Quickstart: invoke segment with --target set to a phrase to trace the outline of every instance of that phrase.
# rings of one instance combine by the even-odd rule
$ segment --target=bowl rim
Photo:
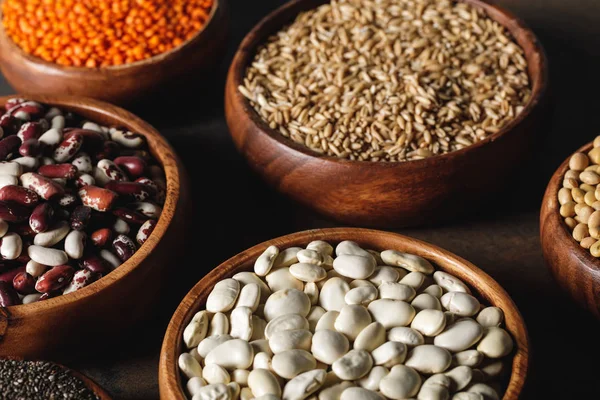
[[[592,256],[588,249],[584,249],[572,236],[572,232],[565,222],[563,217],[560,214],[560,205],[558,201],[558,191],[562,188],[561,184],[566,173],[569,169],[569,161],[573,154],[578,153],[582,153],[587,154],[593,147],[593,141],[582,146],[568,156],[561,164],[554,173],[549,181],[543,202],[547,207],[545,213],[543,206],[541,218],[542,228],[539,233],[543,233],[544,219],[549,218],[553,219],[557,226],[561,226],[557,233],[561,236],[561,241],[571,247],[581,265],[592,272],[596,272],[600,271],[600,259]]]
[[[199,39],[207,28],[215,20],[214,16],[223,6],[225,0],[212,0],[214,1],[205,24],[191,37],[169,51],[157,54],[151,57],[129,63],[125,63],[120,65],[113,65],[102,67],[68,66],[50,62],[31,54],[27,53],[16,44],[7,34],[4,28],[2,8],[0,6],[0,40],[4,40],[12,51],[20,57],[25,62],[42,66],[49,71],[56,71],[85,74],[96,73],[104,71],[115,72],[120,72],[155,64],[170,58],[184,49],[189,47]]]
[[[0,97],[0,105],[4,106],[7,100],[13,98],[24,98],[78,113],[94,113],[115,121],[115,125],[123,126],[145,136],[151,154],[161,163],[164,170],[167,185],[165,202],[162,207],[162,212],[152,233],[144,244],[125,262],[105,276],[89,285],[74,292],[47,299],[43,301],[0,308],[6,310],[9,319],[17,319],[39,313],[50,312],[66,305],[75,303],[81,300],[97,296],[114,282],[128,275],[138,268],[145,258],[152,253],[163,238],[173,219],[181,196],[180,189],[183,177],[176,154],[164,137],[151,125],[135,115],[117,106],[98,100],[79,96],[61,95],[53,96],[29,94],[17,94]],[[160,147],[164,155],[160,157],[155,149]]]
[[[483,10],[489,17],[506,28],[517,41],[517,37],[513,32],[521,31],[525,41],[530,42],[533,49],[532,57],[525,57],[528,64],[537,64],[539,72],[535,77],[529,76],[532,89],[531,96],[520,113],[498,131],[481,140],[461,149],[438,155],[416,160],[385,162],[375,162],[363,160],[351,160],[318,153],[305,146],[285,137],[268,125],[253,108],[247,98],[241,94],[237,88],[242,84],[246,69],[261,44],[285,24],[277,24],[279,28],[267,29],[272,20],[277,20],[293,10],[305,11],[304,3],[318,1],[316,0],[291,0],[268,14],[262,19],[249,31],[240,44],[231,63],[227,80],[233,88],[232,93],[226,89],[226,97],[233,96],[232,100],[241,106],[241,110],[245,113],[256,127],[257,133],[275,141],[280,145],[285,146],[293,154],[300,157],[309,157],[327,162],[333,162],[344,166],[359,165],[364,166],[368,165],[386,168],[394,168],[400,165],[408,165],[427,168],[428,164],[450,162],[461,159],[470,151],[476,150],[499,139],[525,121],[542,102],[546,94],[549,74],[546,53],[538,38],[525,22],[506,9],[494,4],[489,0],[456,0]],[[504,15],[510,23],[504,24],[497,21],[497,15]],[[327,0],[321,1],[326,4]],[[258,34],[264,30],[263,34]]]
[[[322,240],[338,243],[337,236],[350,240],[362,241],[372,248],[382,247],[389,242],[401,243],[409,251],[433,261],[441,271],[454,270],[460,272],[460,279],[469,285],[479,297],[491,305],[502,303],[505,316],[510,314],[512,328],[504,327],[512,336],[515,344],[513,352],[511,374],[502,400],[517,400],[524,388],[529,367],[529,338],[524,319],[514,301],[502,286],[488,274],[470,262],[455,254],[436,245],[396,233],[364,228],[352,228],[342,227],[305,230],[268,240],[243,251],[223,262],[200,279],[185,296],[173,314],[166,331],[161,348],[159,363],[159,386],[161,397],[179,395],[182,400],[186,397],[177,365],[177,361],[182,343],[182,334],[186,325],[204,302],[208,294],[205,287],[212,281],[216,281],[230,277],[238,272],[251,270],[252,261],[269,246],[274,245],[284,247],[305,244],[313,240]],[[445,265],[439,266],[438,260],[443,260]],[[381,244],[374,245],[375,241]]]

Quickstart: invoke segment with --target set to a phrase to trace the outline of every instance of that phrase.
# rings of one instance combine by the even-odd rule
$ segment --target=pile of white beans
[[[332,257],[334,247],[323,241],[313,241],[305,249],[293,247],[282,250],[272,245],[255,261],[254,272],[242,272],[217,283],[207,298],[206,309],[196,313],[183,332],[184,351],[177,361],[192,400],[303,400],[373,400],[377,399],[486,400],[500,399],[502,376],[511,369],[507,357],[513,350],[513,339],[502,327],[503,311],[495,307],[483,307],[461,280],[443,271],[436,271],[430,262],[418,256],[393,250],[378,252],[363,249],[353,241],[340,242],[335,249],[336,258]]]

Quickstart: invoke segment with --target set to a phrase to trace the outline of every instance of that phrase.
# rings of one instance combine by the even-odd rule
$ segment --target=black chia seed
[[[0,400],[34,400],[38,399],[51,400],[73,399],[82,400],[100,400],[98,396],[91,390],[78,378],[72,375],[70,371],[50,362],[40,361],[0,360]]]

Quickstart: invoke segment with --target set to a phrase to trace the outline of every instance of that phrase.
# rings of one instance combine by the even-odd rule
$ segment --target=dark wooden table
[[[600,72],[600,2],[595,0],[497,0],[527,21],[540,38],[549,56],[554,108],[547,113],[548,126],[540,135],[539,147],[531,156],[531,161],[509,182],[498,182],[507,186],[504,193],[470,212],[466,218],[443,226],[399,230],[404,233],[441,246],[471,261],[486,271],[508,290],[524,315],[531,338],[533,361],[528,379],[528,399],[567,399],[600,398],[595,363],[600,357],[600,323],[578,308],[559,291],[544,264],[538,237],[539,208],[546,183],[554,170],[567,155],[600,132],[599,108]],[[188,253],[175,258],[171,267],[174,278],[171,288],[163,294],[151,320],[118,338],[112,338],[112,345],[107,348],[101,343],[90,343],[90,347],[99,351],[66,364],[86,373],[119,399],[152,399],[158,397],[157,366],[162,337],[171,314],[185,294],[205,273],[227,258],[252,245],[273,237],[310,228],[334,226],[333,222],[324,220],[275,193],[251,173],[232,145],[223,116],[223,91],[227,66],[235,49],[245,33],[264,15],[283,2],[274,0],[231,0],[231,34],[225,59],[215,76],[208,77],[210,84],[183,99],[163,99],[164,103],[178,104],[176,109],[153,110],[139,107],[133,111],[157,127],[168,139],[182,158],[190,174],[195,207],[192,223],[195,232],[185,238],[191,242]],[[1,81],[1,94],[12,93],[11,89]]]

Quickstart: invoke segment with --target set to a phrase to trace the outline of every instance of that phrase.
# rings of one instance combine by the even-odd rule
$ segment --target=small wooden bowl
[[[55,365],[61,368],[70,372],[70,374],[79,379],[83,382],[86,387],[92,391],[98,396],[100,400],[112,400],[111,396],[100,386],[94,381],[90,378],[83,374],[77,371],[60,364],[53,362],[51,362]],[[3,359],[16,360],[23,360],[23,358],[17,357],[3,357]]]
[[[584,249],[572,236],[571,231],[565,223],[559,212],[558,192],[562,185],[563,177],[569,169],[569,156],[556,171],[550,180],[543,199],[540,217],[540,237],[544,257],[556,281],[576,302],[593,313],[596,317],[600,318],[600,260],[592,256],[588,249]],[[576,152],[588,153],[593,147],[593,141],[580,148]]]
[[[373,230],[354,228],[332,228],[305,231],[277,238],[255,246],[229,259],[214,269],[192,288],[176,310],[168,326],[163,343],[159,364],[159,386],[161,399],[186,399],[179,372],[177,361],[182,348],[182,337],[183,331],[195,313],[204,306],[209,293],[217,282],[242,271],[251,271],[257,257],[270,245],[275,245],[281,248],[296,246],[305,246],[313,240],[324,240],[333,244],[345,240],[352,240],[367,248],[378,250],[393,249],[418,255],[430,260],[440,269],[452,274],[461,279],[470,286],[474,294],[491,305],[499,307],[504,311],[506,328],[515,340],[515,348],[510,379],[503,400],[515,400],[519,398],[524,386],[529,364],[529,339],[523,318],[511,298],[501,286],[487,274],[469,262],[451,253],[436,246],[398,234]]]
[[[65,94],[91,97],[122,105],[131,103],[154,92],[185,82],[186,85],[197,80],[217,62],[227,35],[227,0],[215,0],[206,24],[196,35],[171,51],[133,63],[110,67],[94,68],[63,66],[26,53],[9,38],[0,21],[0,69],[11,86],[18,92],[48,95]]]
[[[226,87],[225,109],[227,122],[236,147],[247,159],[250,165],[272,186],[299,202],[334,219],[353,225],[388,227],[428,224],[451,218],[468,209],[485,195],[497,191],[522,160],[527,158],[534,141],[534,134],[541,120],[548,76],[546,57],[542,48],[532,31],[508,11],[480,0],[463,1],[485,10],[489,16],[507,28],[525,51],[533,90],[531,98],[522,113],[501,130],[482,141],[461,150],[421,160],[393,163],[352,161],[321,155],[284,137],[278,132],[269,128],[238,89],[243,81],[246,69],[255,55],[257,48],[271,35],[293,20],[298,13],[317,7],[328,0],[292,0],[263,19],[243,40],[231,64]]]
[[[0,356],[18,356],[26,359],[55,358],[63,359],[72,357],[97,343],[106,343],[122,335],[124,331],[152,311],[152,305],[158,300],[158,292],[166,278],[173,256],[182,250],[181,232],[185,229],[186,217],[190,205],[187,184],[183,167],[169,144],[152,126],[125,110],[97,100],[65,96],[49,96],[23,95],[23,97],[72,111],[91,120],[108,125],[124,126],[145,136],[151,153],[163,165],[167,182],[167,195],[160,218],[150,238],[130,259],[106,276],[90,285],[73,293],[30,304],[0,308]],[[0,106],[4,104],[9,97],[0,97]]]

